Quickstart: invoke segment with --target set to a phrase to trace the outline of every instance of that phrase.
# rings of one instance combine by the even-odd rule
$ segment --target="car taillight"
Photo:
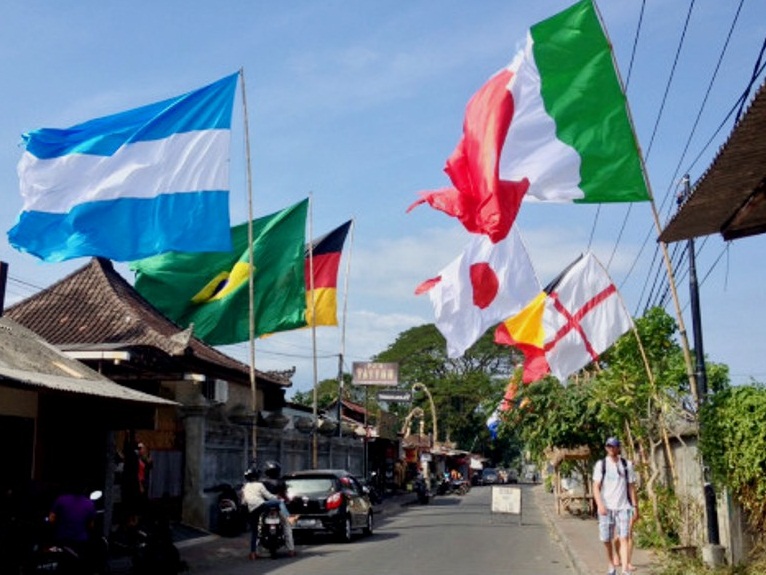
[[[343,497],[341,493],[335,493],[328,497],[326,502],[326,506],[327,510],[331,510],[336,509],[340,507],[342,503]]]

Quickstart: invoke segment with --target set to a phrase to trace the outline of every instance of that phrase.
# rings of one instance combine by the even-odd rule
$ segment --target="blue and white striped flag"
[[[23,135],[26,149],[17,167],[23,204],[17,223],[8,233],[9,244],[50,263],[83,256],[99,256],[118,261],[131,261],[170,251],[189,252],[229,251],[231,247],[229,212],[229,150],[232,112],[238,74],[233,74],[205,87],[174,98],[86,122],[67,129],[42,128]]]
[[[500,422],[499,411],[497,407],[486,421],[486,425],[490,434],[491,439],[497,439]]]
[[[492,440],[497,439],[500,425],[502,421],[502,414],[513,407],[518,389],[518,383],[513,376],[506,387],[503,398],[487,420],[486,424]]]

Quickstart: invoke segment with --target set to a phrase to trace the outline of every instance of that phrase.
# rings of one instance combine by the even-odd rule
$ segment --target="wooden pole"
[[[310,193],[309,216],[309,237],[311,238],[309,242],[309,287],[311,296],[309,303],[309,309],[311,320],[313,371],[313,421],[314,423],[312,437],[312,469],[318,469],[318,437],[319,429],[318,406],[318,378],[317,355],[316,332],[316,298],[314,282],[314,268],[313,253],[314,249],[313,234],[313,205],[312,196]]]
[[[252,457],[253,462],[257,462],[257,422],[258,418],[256,377],[255,366],[255,332],[254,299],[254,282],[253,273],[254,269],[253,254],[253,228],[252,224],[253,216],[252,182],[249,128],[244,71],[240,69],[241,88],[243,107],[243,115],[245,146],[247,187],[248,219],[249,272],[248,277],[249,305],[249,370],[251,393],[251,409],[253,413],[253,420],[251,429]]]
[[[346,270],[344,278],[344,285],[343,306],[341,324],[340,349],[338,367],[338,405],[337,409],[338,437],[342,437],[342,408],[341,403],[343,396],[343,390],[344,386],[343,377],[343,360],[345,352],[345,341],[347,313],[348,291],[351,259],[353,243],[353,235],[355,226],[355,222],[352,218],[350,229],[349,248],[346,257]]]

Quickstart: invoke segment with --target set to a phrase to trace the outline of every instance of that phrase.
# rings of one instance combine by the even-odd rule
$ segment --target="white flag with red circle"
[[[422,283],[416,290],[416,294],[428,292],[433,306],[436,326],[446,339],[449,358],[458,358],[489,329],[508,317],[517,313],[540,292],[541,287],[520,234],[514,225],[507,236],[495,244],[486,235],[474,235],[460,256],[443,269],[437,277]]]

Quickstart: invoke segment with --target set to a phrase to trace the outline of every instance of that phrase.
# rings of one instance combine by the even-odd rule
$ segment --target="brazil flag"
[[[306,295],[304,261],[305,234],[308,203],[306,199],[289,208],[252,221],[253,241],[249,243],[247,222],[231,229],[233,250],[229,252],[189,253],[171,252],[130,263],[130,268],[136,272],[135,289],[146,299],[169,318],[184,328],[194,323],[193,335],[211,345],[222,345],[248,341],[250,336],[249,291],[250,264],[252,251],[254,336],[305,327]]]

